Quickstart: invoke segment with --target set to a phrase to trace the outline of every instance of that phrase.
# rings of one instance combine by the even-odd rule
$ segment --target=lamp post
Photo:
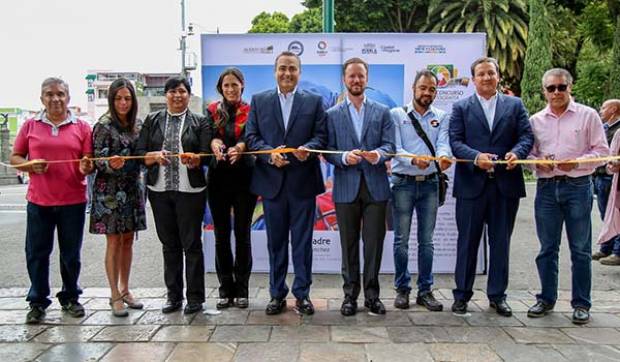
[[[323,0],[323,8],[322,6],[323,14],[323,32],[328,33],[334,33],[334,0]]]
[[[186,78],[188,78],[188,72],[186,68],[186,41],[187,35],[185,29],[185,0],[181,0],[181,31],[182,29],[180,41],[181,59],[181,75]]]

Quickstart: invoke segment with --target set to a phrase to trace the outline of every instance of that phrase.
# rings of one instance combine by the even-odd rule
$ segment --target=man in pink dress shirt
[[[586,162],[588,159],[607,156],[609,152],[602,123],[597,112],[591,108],[573,101],[571,97],[572,77],[568,71],[555,67],[545,73],[542,80],[544,94],[548,104],[545,108],[531,117],[530,121],[535,138],[535,142],[529,158],[563,161],[576,160],[581,162],[561,162],[554,164],[537,164],[535,168],[538,179],[535,203],[535,217],[537,232],[541,247],[536,259],[542,290],[537,296],[537,303],[528,310],[528,317],[534,318],[543,316],[552,310],[557,299],[559,247],[563,225],[565,223],[572,264],[572,295],[571,304],[574,309],[572,320],[574,324],[584,324],[590,321],[589,310],[591,306],[591,212],[593,200],[592,187],[592,174],[600,162]]]

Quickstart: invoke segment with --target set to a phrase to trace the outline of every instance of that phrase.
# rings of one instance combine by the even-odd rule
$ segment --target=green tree
[[[252,33],[283,33],[288,32],[289,26],[289,20],[287,16],[283,13],[279,12],[274,12],[272,15],[266,12],[262,12],[253,18],[252,23],[252,28],[247,32]]]
[[[601,105],[605,98],[605,90],[608,86],[609,73],[611,65],[609,53],[602,56],[594,44],[589,40],[584,43],[577,62],[576,79],[573,89],[573,95],[578,102],[597,108]]]
[[[527,30],[526,0],[469,0],[457,1],[433,0],[430,5],[427,26],[422,30],[434,32],[485,32],[487,36],[487,44],[488,54],[497,59],[504,79],[513,84],[520,78],[526,48]]]
[[[322,10],[319,8],[312,8],[300,13],[293,16],[289,24],[289,32],[294,33],[313,33],[322,32]]]
[[[524,64],[524,70],[521,82],[521,96],[526,107],[529,111],[532,114],[545,107],[545,102],[541,92],[541,79],[545,71],[552,68],[552,49],[549,47],[551,35],[551,24],[548,19],[548,13],[545,5],[542,0],[529,0],[529,29],[527,43],[527,49]]]
[[[609,84],[606,94],[607,99],[611,98],[620,99],[620,12],[614,16],[616,16],[616,26],[615,33],[613,39],[613,43],[611,55],[611,61],[608,80]]]

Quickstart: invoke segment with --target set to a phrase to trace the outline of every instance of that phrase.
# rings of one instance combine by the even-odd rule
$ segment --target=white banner
[[[274,34],[202,35],[202,82],[205,105],[220,98],[215,89],[218,76],[226,67],[235,66],[243,72],[245,79],[244,99],[249,101],[254,93],[275,87],[274,66],[275,57],[286,49],[299,55],[303,64],[299,87],[320,94],[326,109],[334,105],[344,89],[341,83],[341,66],[347,58],[362,57],[369,65],[367,97],[393,108],[410,102],[412,98],[412,83],[417,70],[428,69],[438,75],[438,91],[434,105],[450,113],[452,103],[473,93],[469,68],[473,61],[486,53],[485,35],[457,33],[449,34],[405,34],[340,33],[336,34]],[[327,192],[317,197],[317,216],[313,238],[313,272],[341,273],[341,249],[331,192],[333,167],[325,163],[323,171]],[[434,273],[454,273],[457,237],[454,199],[449,196],[445,205],[439,209],[434,239]],[[253,271],[269,271],[269,263],[260,198],[252,222]],[[204,246],[206,269],[213,272],[215,249],[210,215],[208,211],[205,217]],[[391,212],[388,212],[388,231],[384,245],[382,273],[394,272]],[[409,244],[409,265],[411,273],[417,271],[417,225],[414,213]],[[485,270],[484,252],[481,246],[477,267],[479,273]]]

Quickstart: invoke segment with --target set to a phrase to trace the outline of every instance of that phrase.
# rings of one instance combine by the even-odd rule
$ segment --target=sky
[[[18,107],[30,110],[40,110],[40,84],[45,77],[54,76],[64,79],[69,85],[72,105],[81,107],[85,112],[87,103],[85,77],[88,70],[132,71],[145,72],[179,72],[181,67],[181,57],[178,49],[181,32],[181,0],[1,0],[0,8],[0,107]],[[189,50],[196,54],[196,60],[200,62],[200,33],[214,33],[219,28],[220,33],[246,33],[251,26],[251,19],[262,11],[281,11],[289,17],[304,10],[300,0],[186,0],[186,21],[194,24],[195,35],[188,38]],[[200,95],[201,90],[199,66],[192,74],[194,94]]]

